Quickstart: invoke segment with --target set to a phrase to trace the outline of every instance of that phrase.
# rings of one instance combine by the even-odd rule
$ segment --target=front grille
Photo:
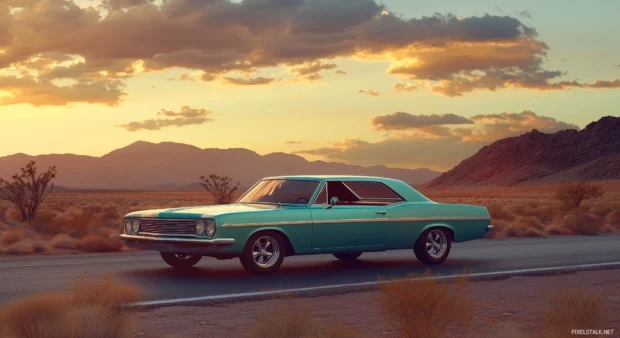
[[[140,229],[139,233],[169,234],[176,235],[195,235],[195,224],[198,220],[190,219],[139,219],[140,225]]]

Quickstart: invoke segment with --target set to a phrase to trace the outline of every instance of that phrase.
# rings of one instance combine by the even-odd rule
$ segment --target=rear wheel
[[[286,248],[280,234],[273,232],[261,232],[250,237],[240,257],[241,265],[249,272],[255,274],[268,274],[277,271],[282,263],[286,253]]]
[[[451,249],[451,237],[447,230],[440,228],[431,228],[423,232],[414,245],[414,252],[416,257],[422,262],[426,264],[441,264],[448,256]]]
[[[191,268],[201,260],[202,256],[189,254],[176,253],[160,252],[161,256],[166,263],[172,267],[176,268],[183,269]]]
[[[354,261],[361,256],[362,253],[360,252],[355,252],[353,253],[342,253],[332,254],[338,259],[344,261]]]

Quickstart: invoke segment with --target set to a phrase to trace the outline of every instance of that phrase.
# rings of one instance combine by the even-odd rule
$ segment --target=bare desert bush
[[[462,326],[469,325],[473,318],[473,300],[466,288],[468,277],[459,278],[451,285],[446,280],[427,279],[432,276],[428,271],[418,277],[411,275],[405,281],[391,281],[380,286],[381,292],[377,299],[386,321],[397,333],[399,337],[407,338],[426,337],[439,337],[445,335],[451,326],[457,325]]]
[[[567,182],[562,184],[556,193],[555,198],[564,204],[578,209],[584,201],[591,199],[596,199],[602,197],[604,193],[603,187],[601,185],[588,181],[581,181],[577,182]]]
[[[108,277],[95,279],[84,278],[75,284],[71,293],[51,293],[32,296],[8,303],[0,308],[0,338],[55,338],[59,337],[74,338],[121,338],[133,336],[133,318],[123,311],[123,305],[140,300],[141,296],[139,289],[129,284],[119,283]]]
[[[358,332],[344,324],[340,323],[332,322],[325,326],[321,326],[313,316],[309,309],[292,306],[284,306],[257,319],[255,326],[251,330],[250,337],[255,338],[287,338],[291,337],[304,338],[351,338],[358,337]]]
[[[200,183],[212,196],[216,204],[229,204],[233,202],[235,194],[239,187],[239,183],[232,185],[232,179],[228,177],[222,177],[212,174],[207,177],[203,176],[200,177],[201,182]]]
[[[588,294],[580,290],[572,289],[561,289],[554,292],[551,296],[551,300],[549,306],[543,316],[543,321],[542,336],[552,338],[572,337],[571,330],[576,328],[580,329],[603,328],[606,318],[606,314],[599,294]]]
[[[8,200],[11,203],[18,209],[21,215],[21,221],[29,221],[34,218],[40,206],[51,192],[54,184],[50,182],[56,177],[56,167],[50,167],[47,171],[37,174],[36,162],[30,161],[25,167],[21,168],[21,173],[14,174],[9,181],[0,178],[0,198]]]

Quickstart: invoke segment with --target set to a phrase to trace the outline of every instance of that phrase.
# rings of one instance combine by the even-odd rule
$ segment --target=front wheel
[[[354,261],[361,256],[362,253],[360,252],[356,252],[352,253],[341,253],[333,254],[335,258],[336,258],[343,261]]]
[[[275,232],[261,232],[250,237],[240,257],[241,265],[249,272],[255,274],[268,274],[277,271],[282,263],[286,254],[285,250],[285,246],[281,236]]]
[[[451,247],[451,236],[446,230],[439,228],[432,228],[423,232],[414,245],[414,252],[416,257],[422,262],[426,264],[440,264],[448,257]]]
[[[180,269],[187,269],[192,267],[196,264],[201,260],[202,256],[189,254],[176,253],[160,252],[160,254],[163,259],[169,266]]]

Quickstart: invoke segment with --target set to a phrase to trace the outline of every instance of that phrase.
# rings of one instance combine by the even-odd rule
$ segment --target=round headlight
[[[206,235],[211,238],[214,237],[216,229],[215,223],[211,221],[207,223],[206,230]]]
[[[124,229],[126,234],[130,234],[132,230],[132,225],[131,220],[127,219],[126,218],[124,225]]]
[[[134,234],[137,234],[139,232],[140,228],[140,226],[139,221],[136,220],[132,222],[132,230]]]
[[[200,221],[195,224],[195,232],[197,236],[203,236],[205,235],[206,227],[204,222]]]

